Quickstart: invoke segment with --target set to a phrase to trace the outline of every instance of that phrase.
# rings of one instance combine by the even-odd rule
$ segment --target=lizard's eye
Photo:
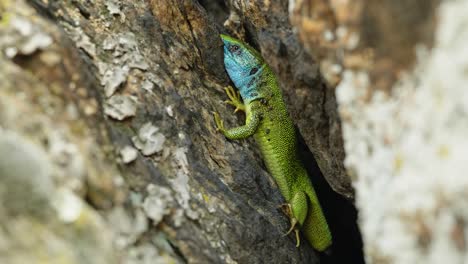
[[[239,51],[240,47],[237,45],[230,45],[229,48],[228,48],[231,53],[233,53]]]
[[[253,68],[252,68],[249,74],[250,75],[255,75],[253,74],[257,73],[258,69],[259,68],[255,67]]]

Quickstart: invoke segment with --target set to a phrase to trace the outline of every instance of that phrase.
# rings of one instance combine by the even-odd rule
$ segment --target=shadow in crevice
[[[313,183],[316,192],[328,223],[332,233],[333,240],[333,244],[328,254],[320,253],[320,263],[332,264],[339,263],[349,263],[358,264],[365,263],[364,259],[362,246],[363,246],[361,235],[357,223],[357,211],[353,203],[334,191],[332,189],[323,176],[312,153],[306,144],[302,136],[297,131],[299,142],[299,154]]]

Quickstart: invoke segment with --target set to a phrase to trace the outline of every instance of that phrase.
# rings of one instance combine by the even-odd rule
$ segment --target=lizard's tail
[[[314,190],[306,192],[308,197],[310,201],[310,205],[308,209],[308,214],[303,224],[302,229],[303,232],[310,244],[317,250],[322,252],[329,248],[332,244],[332,238],[331,233],[315,192]]]

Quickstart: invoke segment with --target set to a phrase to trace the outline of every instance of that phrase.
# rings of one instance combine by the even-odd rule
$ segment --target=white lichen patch
[[[369,80],[366,73],[346,71],[342,83],[338,86],[336,94],[342,119],[346,154],[346,165],[354,181],[361,228],[365,246],[366,257],[369,263],[468,263],[468,255],[466,251],[468,212],[468,161],[468,91],[466,87],[468,80],[468,50],[466,46],[468,39],[468,1],[448,1],[443,3],[438,11],[438,26],[433,49],[425,54],[420,50],[419,65],[393,88],[390,96],[377,91],[368,99]]]
[[[104,90],[106,97],[109,97],[113,95],[122,84],[126,82],[129,72],[130,68],[126,65],[125,65],[121,67],[119,66],[111,67],[106,70],[102,78],[101,83],[103,86],[104,84]]]
[[[143,243],[145,244],[140,244],[128,249],[125,253],[124,264],[142,264],[163,263],[170,263],[177,264],[182,262],[168,254],[164,252],[159,252],[157,247],[151,243]]]
[[[128,64],[130,68],[133,68],[142,70],[146,70],[149,68],[149,64],[145,61],[145,59],[141,54],[137,53],[129,60]]]
[[[104,50],[112,51],[112,54],[115,59],[114,62],[120,64],[124,63],[130,68],[135,68],[145,70],[149,68],[149,65],[143,55],[141,55],[136,38],[134,34],[130,32],[126,32],[114,36],[110,36],[106,38],[103,42],[103,46]]]
[[[176,149],[173,154],[175,162],[174,166],[176,169],[176,177],[170,180],[171,187],[176,191],[176,198],[178,202],[184,210],[187,216],[192,219],[196,219],[199,217],[199,213],[198,213],[190,207],[190,194],[189,175],[188,162],[186,154],[188,148],[182,147]]]
[[[31,21],[25,18],[19,16],[15,16],[9,21],[10,25],[6,29],[10,32],[4,32],[0,38],[0,46],[4,47],[4,51],[8,58],[12,58],[19,54],[25,55],[29,55],[33,53],[38,50],[42,50],[48,47],[53,43],[53,39],[44,29],[37,25],[33,25]]]
[[[54,174],[56,180],[61,183],[62,186],[66,186],[72,190],[79,192],[85,188],[84,181],[86,177],[86,169],[85,160],[77,144],[66,137],[67,132],[57,129],[49,132],[47,139],[49,143],[48,148],[48,153],[57,169],[61,171],[63,170],[65,173]]]
[[[111,52],[113,59],[111,63],[102,62],[98,64],[100,75],[101,73],[101,83],[104,87],[105,95],[108,97],[114,94],[120,86],[124,85],[128,77],[131,73],[131,69],[147,70],[149,68],[149,64],[141,53],[135,36],[132,32],[127,32],[109,36],[102,42],[103,50]],[[145,88],[152,89],[151,83],[145,83]]]
[[[84,205],[81,199],[74,194],[74,193],[67,189],[63,188],[58,191],[52,203],[55,209],[60,220],[66,223],[70,223],[74,222],[78,219],[82,212]]]
[[[158,132],[159,128],[152,125],[152,122],[145,123],[139,130],[138,135],[133,137],[132,136],[132,140],[135,145],[135,147],[139,149],[143,154],[143,155],[148,156],[160,152],[163,148],[164,143],[165,141],[165,137],[162,133]]]
[[[122,22],[125,21],[125,15],[121,10],[121,5],[120,1],[116,0],[109,0],[105,2],[107,9],[111,15],[117,15],[121,16],[121,20]]]
[[[138,155],[138,153],[136,149],[131,146],[124,146],[120,151],[120,155],[122,159],[122,162],[126,164],[130,163],[136,159]]]
[[[174,117],[173,105],[168,105],[170,106],[165,107],[166,112],[170,117]]]
[[[123,33],[115,35],[108,36],[103,42],[103,48],[106,50],[112,50],[113,52],[112,56],[116,57],[119,57],[129,52],[131,52],[136,51],[138,46],[136,41],[135,36],[132,32],[125,32],[127,33]]]
[[[116,247],[119,249],[125,248],[135,243],[142,234],[147,231],[148,227],[148,220],[144,212],[140,209],[134,210],[132,215],[123,208],[123,207],[119,206],[113,208],[111,212],[107,215],[107,219],[109,223],[113,228],[116,238],[114,242]]]
[[[92,39],[79,27],[75,27],[67,29],[70,31],[70,35],[78,48],[80,48],[85,51],[88,55],[92,57],[96,57],[96,46]]]
[[[156,225],[162,220],[164,216],[169,214],[174,206],[174,199],[170,189],[160,186],[151,184],[147,186],[148,196],[144,200],[142,206],[144,211],[148,218],[152,219],[155,225]]]
[[[104,107],[104,113],[112,118],[120,121],[130,117],[135,116],[137,108],[137,103],[136,98],[131,96],[125,95],[115,95],[106,100]]]
[[[113,15],[120,14],[120,5],[119,1],[114,1],[110,0],[112,1],[106,1],[106,6],[109,12]]]
[[[44,33],[37,33],[28,38],[28,39],[19,49],[20,53],[27,55],[31,54],[37,50],[39,49],[43,49],[47,47],[52,44],[53,40],[50,36]]]
[[[153,92],[154,85],[150,80],[146,79],[146,81],[145,79],[141,85],[142,88],[148,92]]]

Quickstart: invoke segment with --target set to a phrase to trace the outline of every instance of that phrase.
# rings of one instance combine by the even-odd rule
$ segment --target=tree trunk
[[[2,2],[2,91],[1,102],[3,181],[2,201],[19,201],[7,204],[1,218],[8,219],[14,212],[22,221],[4,221],[11,248],[31,253],[21,256],[10,253],[5,262],[22,262],[26,257],[33,263],[49,246],[50,240],[55,239],[58,245],[51,254],[46,255],[47,262],[60,262],[57,257],[62,255],[71,262],[82,263],[82,255],[88,263],[112,263],[115,259],[130,261],[140,256],[144,259],[196,263],[318,263],[318,257],[306,242],[297,250],[293,236],[282,236],[288,228],[288,220],[278,207],[284,201],[264,167],[257,148],[252,140],[231,142],[215,131],[211,111],[217,111],[226,116],[230,126],[240,121],[223,102],[226,98],[222,88],[230,83],[223,68],[221,31],[247,39],[260,50],[279,75],[290,108],[304,138],[314,152],[327,178],[335,189],[350,199],[353,193],[342,165],[343,152],[333,93],[321,83],[317,65],[301,48],[289,25],[286,2],[262,4],[180,1],[121,2],[117,1],[33,1]],[[39,224],[35,239],[46,243],[20,243],[27,234],[11,236],[19,222],[28,226],[20,232],[28,232]],[[21,209],[30,200],[41,202],[29,213]],[[9,189],[11,185],[22,186],[20,190]],[[75,247],[82,241],[87,241],[86,245]],[[84,230],[77,239],[78,230]]]

